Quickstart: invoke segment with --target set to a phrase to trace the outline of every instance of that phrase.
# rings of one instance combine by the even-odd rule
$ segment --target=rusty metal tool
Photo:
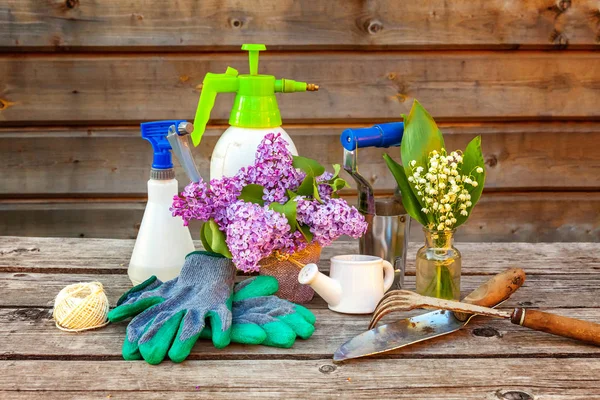
[[[396,309],[406,311],[418,308],[439,309],[456,312],[469,313],[498,318],[508,319],[514,324],[520,325],[531,329],[569,338],[600,346],[600,324],[595,323],[549,313],[537,310],[527,309],[518,307],[511,312],[455,301],[423,296],[410,291],[399,290],[387,299],[388,303]]]
[[[466,325],[474,315],[468,314],[448,312],[444,310],[438,310],[376,327],[365,332],[344,343],[335,353],[333,357],[334,363],[360,357],[368,356],[393,350],[436,337],[445,335],[456,331]],[[522,269],[511,268],[493,277],[463,299],[463,302],[482,306],[493,307],[498,305],[510,297],[525,281],[525,274]]]

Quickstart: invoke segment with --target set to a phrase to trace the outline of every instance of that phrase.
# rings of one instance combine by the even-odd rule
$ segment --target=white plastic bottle
[[[128,270],[129,277],[134,285],[139,284],[154,275],[164,282],[172,279],[178,276],[185,260],[185,256],[194,250],[194,245],[188,228],[184,226],[180,218],[172,216],[170,209],[174,197],[178,192],[178,185],[171,160],[170,146],[166,138],[168,127],[172,125],[178,126],[179,121],[158,121],[142,124],[142,137],[151,142],[154,150],[154,160],[152,165],[151,176],[148,182],[148,200],[134,247]]]
[[[215,147],[212,154],[210,166],[210,179],[219,178],[225,176],[230,177],[236,174],[240,168],[254,164],[256,149],[265,136],[270,133],[280,133],[282,138],[288,142],[288,148],[293,155],[298,155],[297,149],[289,135],[280,127],[261,129],[250,129],[232,126],[222,134]]]

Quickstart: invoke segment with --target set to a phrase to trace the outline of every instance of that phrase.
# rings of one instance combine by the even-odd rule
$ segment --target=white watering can
[[[329,277],[320,272],[316,264],[311,263],[303,267],[298,276],[300,284],[308,284],[328,303],[329,309],[338,312],[352,314],[364,314],[373,312],[386,291],[394,284],[394,268],[391,263],[377,256],[363,255],[339,255],[331,258],[331,268]]]

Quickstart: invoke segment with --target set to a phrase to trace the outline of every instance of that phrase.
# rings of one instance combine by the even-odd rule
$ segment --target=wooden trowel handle
[[[493,307],[510,297],[525,281],[525,273],[522,269],[516,268],[511,268],[493,277],[480,286],[463,299],[462,302],[487,307]]]
[[[590,343],[600,346],[600,324],[590,322],[557,315],[535,310],[519,308],[515,308],[511,318],[512,323],[533,329]]]

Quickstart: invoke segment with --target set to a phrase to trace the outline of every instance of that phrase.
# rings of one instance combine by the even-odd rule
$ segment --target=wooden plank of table
[[[598,211],[600,207],[600,192],[485,192],[466,224],[460,227],[456,236],[457,241],[522,242],[571,242],[576,241],[587,242],[600,241],[600,223]],[[44,236],[57,237],[136,238],[145,205],[145,199],[111,199],[97,198],[93,199],[44,199],[30,200],[16,199],[0,200],[0,235]],[[420,225],[413,223],[410,238],[414,241],[422,241],[423,237]],[[199,223],[191,223],[190,229],[194,238],[199,238]]]
[[[152,154],[148,142],[140,139],[139,126],[126,127],[52,128],[1,129],[0,134],[0,175],[4,176],[0,191],[0,196],[95,195],[145,195]],[[591,150],[600,140],[600,124],[587,122],[518,122],[512,123],[441,123],[447,149],[463,149],[474,136],[481,135],[487,172],[485,188],[506,190],[543,188],[588,190],[600,187],[600,155]],[[346,125],[293,125],[286,127],[300,154],[308,155],[325,165],[342,163],[342,151],[339,138]],[[381,156],[386,152],[399,160],[399,149],[366,148],[360,151],[360,170],[376,190],[392,191],[397,185]],[[202,144],[194,153],[201,175],[208,180],[210,156],[220,134],[227,128],[219,126],[207,129]],[[190,180],[176,162],[176,177],[182,186]],[[356,186],[351,177],[342,172],[352,187]]]
[[[414,98],[418,99],[436,119],[471,120],[493,119],[499,121],[519,119],[600,119],[597,88],[600,84],[600,69],[596,67],[599,56],[594,52],[525,52],[511,53],[482,51],[478,52],[361,52],[272,53],[261,57],[261,73],[321,84],[319,92],[279,95],[278,100],[284,122],[378,122],[399,119],[401,113],[408,113]],[[88,123],[101,122],[111,124],[173,118],[192,119],[197,105],[202,80],[207,72],[224,72],[229,65],[245,70],[248,58],[243,54],[184,54],[104,55],[75,54],[42,56],[34,54],[0,57],[0,74],[3,78],[4,89],[0,94],[0,121],[16,124],[53,123]],[[219,96],[211,115],[214,121],[227,121],[231,108],[232,96]]]
[[[84,391],[97,394],[138,391],[172,393],[185,392],[212,398],[268,398],[304,398],[308,395],[316,397],[347,396],[351,398],[369,398],[423,396],[430,398],[450,393],[461,394],[461,398],[497,398],[510,391],[527,393],[532,398],[564,399],[572,393],[579,397],[586,393],[588,399],[600,395],[600,360],[596,359],[473,359],[425,360],[421,359],[403,360],[401,364],[396,360],[365,361],[333,366],[329,360],[266,360],[259,362],[252,360],[218,361],[207,360],[186,362],[182,365],[167,363],[158,367],[149,366],[142,362],[104,361],[75,361],[67,363],[58,361],[0,361],[0,389],[8,394],[18,390],[35,396],[37,391],[63,392],[68,391]]]
[[[174,400],[189,399],[238,398],[273,398],[280,399],[284,394],[277,392],[267,394],[261,393],[255,395],[247,389],[238,393],[231,393],[216,396],[210,392],[206,393],[202,392],[144,391],[128,392],[116,391],[96,391],[91,393],[80,391],[36,391],[34,396],[46,399],[67,399],[84,400],[101,398],[143,400],[168,398]],[[475,400],[488,399],[492,400],[501,399],[530,399],[529,394],[521,390],[504,389],[492,390],[464,387],[454,387],[441,389],[416,388],[397,390],[386,390],[382,394],[377,393],[378,399],[390,398],[397,399],[432,399],[431,395],[437,400]],[[589,400],[588,390],[569,388],[566,395],[562,389],[542,389],[546,399],[561,400]],[[11,400],[30,399],[32,395],[27,392],[10,392]],[[291,394],[286,392],[285,399],[305,399],[308,394],[304,393]],[[366,391],[356,394],[356,388],[352,392],[352,398],[372,399]],[[345,391],[341,391],[337,395],[331,394],[330,397],[339,397],[345,394]]]
[[[480,317],[472,320],[465,328],[449,335],[371,357],[379,359],[444,358],[456,358],[557,357],[600,357],[600,348],[560,337],[530,330],[503,320]],[[49,359],[70,361],[86,359],[107,360],[122,360],[121,350],[125,335],[127,322],[112,324],[97,330],[76,334],[60,331],[51,318],[51,310],[44,308],[2,308],[0,310],[0,360]],[[310,359],[331,358],[339,346],[367,329],[370,316],[344,315],[323,308],[316,309],[311,307],[317,319],[315,334],[308,340],[298,339],[292,348],[286,349],[264,346],[252,346],[233,343],[223,349],[216,349],[209,340],[198,340],[189,357],[190,360],[227,359]],[[547,312],[600,323],[600,308],[543,308]],[[421,314],[423,309],[408,313],[398,313],[385,319],[382,323],[392,322],[410,316]]]
[[[542,0],[461,0],[457,1],[427,0],[399,5],[391,0],[369,3],[339,0],[326,2],[295,1],[289,0],[275,1],[263,0],[250,3],[234,2],[182,0],[167,8],[160,0],[146,1],[142,3],[107,0],[97,3],[57,0],[41,2],[34,0],[11,0],[6,3],[0,17],[2,28],[0,46],[10,50],[89,50],[100,49],[110,51],[157,49],[163,51],[213,49],[238,49],[242,42],[269,43],[269,48],[318,49],[445,48],[486,47],[501,48],[538,47],[578,48],[596,45],[598,32],[597,3],[591,0],[558,3]]]
[[[0,237],[0,272],[11,273],[104,274],[125,274],[134,244],[134,240],[107,239],[49,238],[13,237]],[[512,267],[521,267],[530,275],[537,274],[560,275],[592,274],[600,272],[600,243],[461,243],[455,244],[462,252],[463,275],[494,275],[505,269]],[[327,271],[328,261],[333,255],[357,253],[357,242],[340,240],[322,250],[321,263],[323,270]],[[415,254],[421,243],[409,243],[407,262],[407,274],[412,275]],[[197,248],[201,248],[200,242],[195,242]]]
[[[77,274],[71,273],[55,274],[39,269],[37,273],[12,272],[12,273],[0,272],[0,307],[52,307],[56,296],[61,289],[68,285],[80,282],[98,281],[103,284],[110,303],[113,307],[121,295],[131,288],[131,282],[126,274]],[[596,288],[600,287],[600,276],[588,274],[558,274],[546,273],[540,274],[540,270],[524,269],[529,274],[523,287],[505,306],[509,308],[523,306],[541,308],[557,308],[600,307],[600,300],[595,292]],[[473,275],[481,273],[476,263],[467,262],[463,264],[463,275],[461,283],[463,297],[490,278],[486,275]],[[411,261],[409,268],[409,274],[405,280],[406,288],[412,290],[415,286],[414,267]],[[318,295],[308,304],[312,308],[326,308],[326,304]],[[328,262],[321,262],[320,269],[328,275]],[[496,267],[495,274],[509,267]],[[240,281],[248,277],[238,276]],[[555,266],[548,266],[557,269],[561,267]]]

